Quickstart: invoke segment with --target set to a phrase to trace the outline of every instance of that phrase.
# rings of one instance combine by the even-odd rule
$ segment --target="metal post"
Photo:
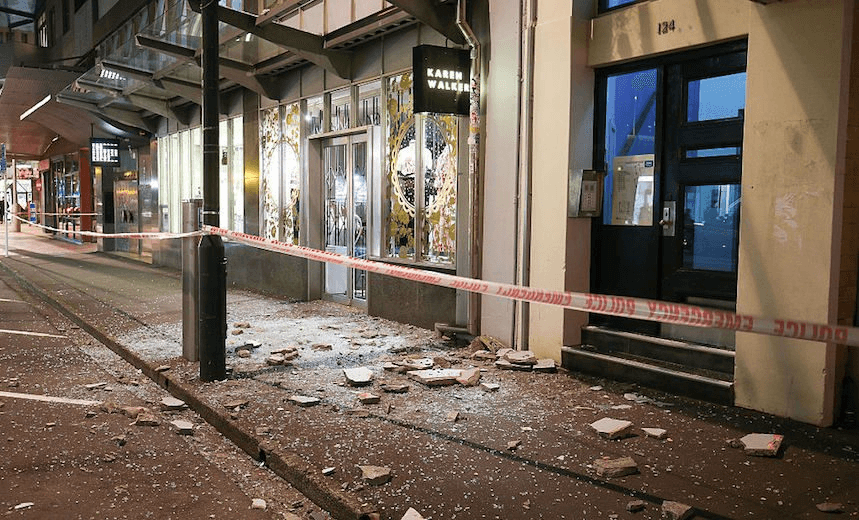
[[[199,237],[187,237],[182,239],[182,298],[183,320],[183,357],[187,360],[193,362],[199,361],[199,339],[197,334],[198,318],[198,260],[197,249],[200,241]],[[200,229],[200,213],[202,206],[202,199],[194,199],[182,201],[182,233],[197,231]]]
[[[226,263],[223,244],[219,235],[206,235],[201,238],[198,250],[198,336],[200,348],[200,377],[204,382],[226,378],[225,357],[226,323]],[[201,4],[202,43],[203,181],[203,206],[202,219],[204,224],[215,226],[219,225],[219,165],[218,161],[219,143],[218,127],[219,101],[219,74],[217,0],[204,0]]]

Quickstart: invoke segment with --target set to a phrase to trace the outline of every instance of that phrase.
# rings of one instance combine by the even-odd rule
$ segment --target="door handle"
[[[662,217],[659,221],[659,225],[662,227],[663,235],[668,237],[675,236],[675,219],[676,201],[663,201]]]

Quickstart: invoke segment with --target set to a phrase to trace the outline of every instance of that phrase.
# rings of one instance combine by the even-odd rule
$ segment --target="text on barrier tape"
[[[715,328],[818,341],[832,341],[845,345],[859,346],[859,328],[837,326],[792,320],[785,320],[741,314],[684,304],[634,298],[584,293],[544,290],[433,272],[346,256],[210,226],[203,226],[204,232],[223,236],[256,247],[316,261],[336,264],[389,276],[487,295],[558,306],[574,310],[667,323],[709,328]]]

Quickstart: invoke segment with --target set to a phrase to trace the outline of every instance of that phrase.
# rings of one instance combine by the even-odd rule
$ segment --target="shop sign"
[[[95,166],[120,166],[119,147],[119,139],[101,138],[90,138],[90,163]]]
[[[470,70],[471,64],[470,51],[429,45],[421,45],[413,48],[414,93],[414,113],[426,112],[465,115],[469,115],[470,81]]]

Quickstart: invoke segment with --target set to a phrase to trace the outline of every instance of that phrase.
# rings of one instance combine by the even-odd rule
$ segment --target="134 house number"
[[[675,20],[671,20],[667,21],[662,21],[657,23],[657,35],[664,35],[675,30]]]

